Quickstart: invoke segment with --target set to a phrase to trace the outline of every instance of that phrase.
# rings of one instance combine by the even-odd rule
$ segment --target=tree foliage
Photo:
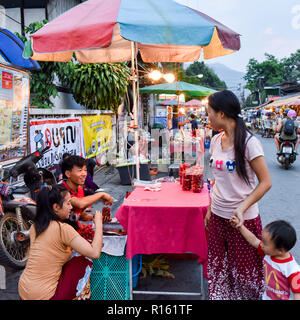
[[[209,87],[217,90],[226,89],[227,87],[225,82],[220,79],[219,78],[214,72],[214,71],[207,66],[204,62],[200,62],[196,61],[187,68],[185,74],[189,77],[192,82],[190,83],[192,83]],[[204,75],[201,79],[196,76],[200,74]]]
[[[275,56],[269,54],[265,54],[266,60],[260,63],[256,59],[252,58],[248,61],[247,70],[246,74],[244,78],[247,81],[246,88],[253,92],[259,89],[263,86],[271,86],[278,83],[283,81],[283,76],[284,70],[283,65],[281,61],[277,60]]]
[[[105,63],[85,64],[70,62],[67,67],[69,71],[66,77],[63,71],[59,76],[60,80],[71,88],[73,95],[75,101],[89,109],[104,110],[111,110],[116,112],[118,107],[121,103],[122,98],[126,92],[130,74],[130,70],[125,63]]]
[[[279,83],[286,81],[295,82],[299,80],[300,74],[300,50],[297,51],[286,58],[278,59],[273,55],[266,53],[265,56],[265,60],[259,63],[255,58],[251,58],[248,63],[247,68],[246,74],[244,78],[247,82],[246,86],[252,93],[264,86],[272,86]]]

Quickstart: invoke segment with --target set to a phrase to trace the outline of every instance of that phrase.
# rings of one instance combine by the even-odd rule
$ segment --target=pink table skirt
[[[183,191],[179,183],[162,183],[161,190],[157,192],[145,191],[143,187],[137,187],[119,208],[116,214],[117,219],[127,232],[127,244],[126,257],[129,259],[138,254],[177,253],[196,253],[199,257],[199,261],[205,262],[207,259],[207,243],[204,224],[204,219],[209,203],[209,194],[206,185],[201,193],[194,193],[191,191]]]

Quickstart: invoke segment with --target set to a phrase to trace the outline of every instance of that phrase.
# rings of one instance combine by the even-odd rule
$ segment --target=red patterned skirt
[[[243,237],[238,230],[234,228],[230,225],[229,220],[218,216],[212,213],[209,222],[208,253],[208,260],[207,271],[209,295],[209,300],[261,300],[264,289],[264,281],[263,258],[258,254],[257,249],[251,246]],[[259,215],[257,218],[243,221],[245,226],[260,239],[262,230],[261,219]]]

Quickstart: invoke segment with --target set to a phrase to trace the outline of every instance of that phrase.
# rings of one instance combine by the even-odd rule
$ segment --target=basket
[[[100,258],[93,260],[93,266],[90,278],[91,296],[91,300],[130,300],[129,275],[129,261],[126,257],[126,253],[122,256],[112,256],[102,252]],[[132,259],[132,287],[135,288],[138,282],[138,276],[142,268],[142,254],[137,254]]]
[[[90,278],[91,294],[91,300],[130,300],[129,275],[129,260],[127,260],[125,254],[122,256],[112,256],[102,252],[100,258],[93,260],[93,266]]]
[[[136,254],[132,259],[132,287],[135,288],[137,286],[138,282],[138,276],[141,271],[142,267],[142,255],[140,254]]]

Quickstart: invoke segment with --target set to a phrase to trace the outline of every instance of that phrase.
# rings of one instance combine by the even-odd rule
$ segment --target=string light
[[[163,76],[165,80],[169,83],[170,83],[174,82],[175,78],[174,74],[171,73],[167,73],[169,74],[166,74]]]
[[[162,73],[161,72],[157,70],[154,70],[152,71],[148,74],[149,78],[156,81],[160,79],[162,77]]]

